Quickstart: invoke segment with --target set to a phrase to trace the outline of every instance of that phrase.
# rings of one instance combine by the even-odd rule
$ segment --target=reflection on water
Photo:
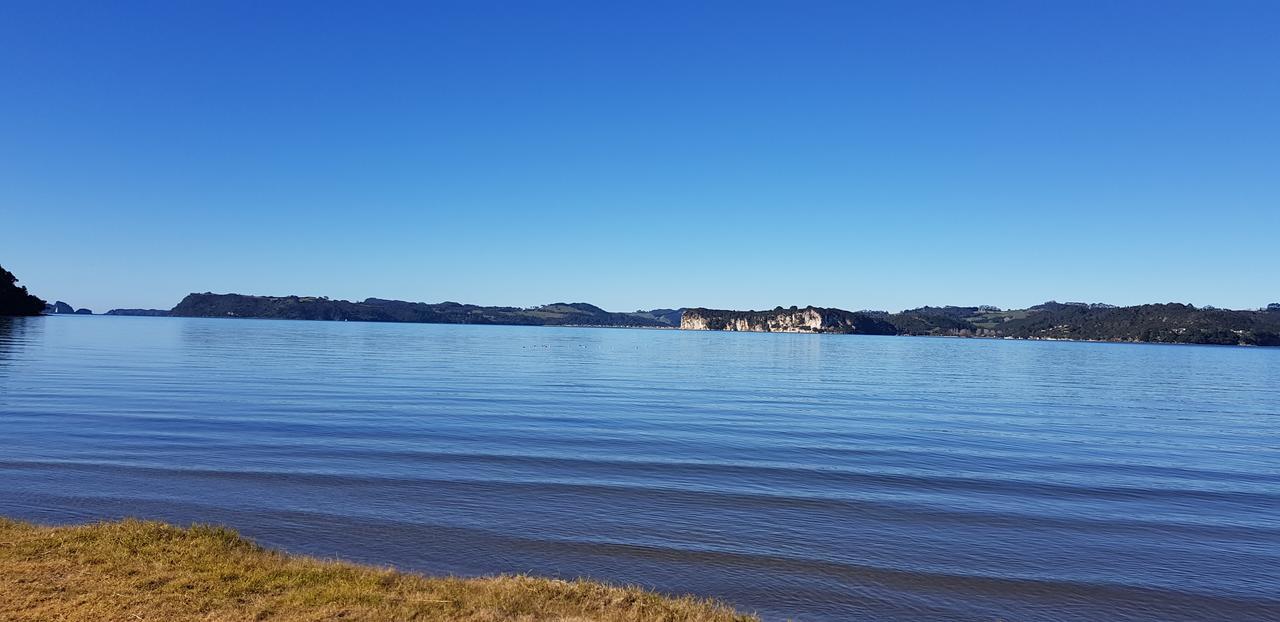
[[[717,596],[774,619],[823,620],[1183,620],[1280,618],[1280,500],[1276,386],[1280,386],[1280,350],[1231,348],[627,330],[96,317],[48,317],[0,321],[0,512],[50,522],[138,515],[180,522],[223,521],[274,547],[442,573],[524,572],[597,578]]]
[[[16,355],[16,351],[28,344],[40,342],[39,336],[31,333],[38,333],[44,326],[42,318],[11,317],[0,316],[0,365],[3,365]]]

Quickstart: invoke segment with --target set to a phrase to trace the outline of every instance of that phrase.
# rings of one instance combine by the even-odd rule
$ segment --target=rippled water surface
[[[602,329],[99,317],[0,319],[0,514],[45,522],[68,522],[133,515],[179,522],[223,522],[272,547],[438,573],[582,576],[715,596],[772,620],[1280,620],[1280,350],[1236,348]]]

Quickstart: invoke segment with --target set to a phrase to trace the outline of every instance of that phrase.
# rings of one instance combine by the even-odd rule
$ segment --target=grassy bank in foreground
[[[261,548],[226,528],[206,526],[179,528],[161,523],[132,520],[67,527],[45,527],[0,518],[0,620],[137,621],[349,620],[631,622],[720,622],[756,620],[715,602],[687,597],[673,599],[635,588],[614,587],[587,581],[565,581],[518,576],[473,579],[435,578],[346,563],[292,556]]]

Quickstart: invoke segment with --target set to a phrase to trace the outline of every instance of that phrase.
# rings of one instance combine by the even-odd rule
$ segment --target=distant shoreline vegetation
[[[626,313],[609,312],[588,303],[557,303],[527,308],[471,305],[453,302],[429,303],[370,298],[357,302],[310,296],[255,296],[235,294],[191,293],[169,311],[117,309],[111,310],[108,315],[166,315],[176,317],[210,317],[423,323],[553,326],[600,326],[674,328],[679,327],[681,310],[659,309]]]
[[[1258,310],[1230,310],[1173,303],[1140,305],[1125,307],[1094,303],[1058,303],[1053,301],[1023,309],[1005,310],[990,306],[968,307],[923,307],[895,313],[880,311],[851,312],[838,309],[779,307],[771,311],[739,311],[693,308],[684,310],[680,328],[694,330],[711,330],[941,336],[1052,340],[1271,346],[1280,346],[1280,303]]]
[[[669,309],[616,313],[585,303],[558,303],[527,308],[478,306],[453,302],[427,303],[370,298],[357,302],[305,296],[255,296],[235,294],[192,293],[171,310],[137,309],[112,309],[107,315],[123,315],[505,325],[676,328],[695,330],[970,337],[1045,340],[1280,346],[1280,303],[1257,310],[1231,310],[1172,303],[1122,307],[1097,303],[1049,302],[1024,309],[1002,309],[991,306],[927,306],[895,313],[814,307],[779,307],[766,311],[745,311],[699,308]]]

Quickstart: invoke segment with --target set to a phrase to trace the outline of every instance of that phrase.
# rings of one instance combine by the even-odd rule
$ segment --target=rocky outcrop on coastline
[[[75,308],[63,301],[58,300],[51,304],[45,303],[43,312],[46,314],[69,314],[92,315],[92,310],[85,308]]]
[[[759,332],[824,333],[892,335],[897,332],[892,324],[871,314],[862,312],[851,312],[839,309],[812,307],[803,308],[793,307],[789,309],[779,307],[771,311],[736,311],[695,308],[686,309],[682,315],[680,327],[686,330],[713,330]]]
[[[44,313],[49,314],[75,314],[75,309],[68,304],[60,300],[53,303],[45,305]]]
[[[1004,310],[994,307],[922,307],[892,314],[881,311],[850,312],[838,309],[811,307],[786,309],[779,307],[771,311],[735,311],[698,308],[685,310],[680,328],[703,330],[979,337],[1039,340],[1064,340],[1280,346],[1280,304],[1257,310],[1230,310],[1173,303],[1140,305],[1125,307],[1102,304],[1048,302],[1025,309]]]

